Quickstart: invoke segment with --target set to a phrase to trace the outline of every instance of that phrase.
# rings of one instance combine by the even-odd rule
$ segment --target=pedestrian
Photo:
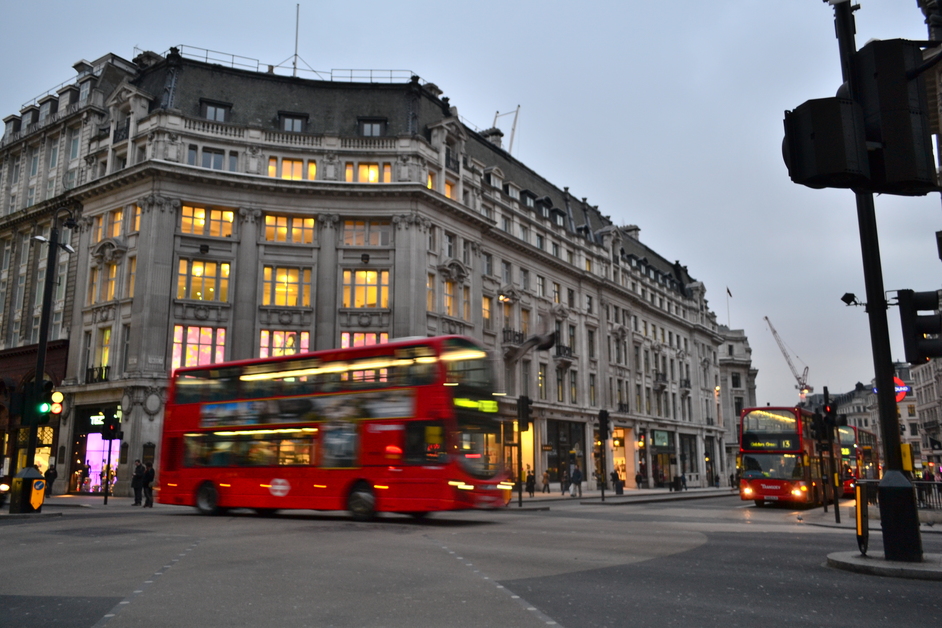
[[[44,474],[44,477],[46,481],[45,493],[45,497],[47,498],[52,496],[53,486],[54,482],[58,476],[58,474],[55,465],[51,465]]]
[[[550,493],[550,477],[548,471],[549,470],[545,470],[542,475],[542,488],[541,493]]]
[[[151,462],[145,463],[145,470],[143,478],[143,487],[142,485],[145,501],[143,507],[153,507],[153,492],[152,483],[155,479],[155,471]]]
[[[561,475],[561,494],[565,495],[569,488],[569,476],[568,472],[564,469]]]
[[[682,473],[681,477],[681,481],[682,489],[686,491],[687,489],[687,481],[685,473]]]
[[[577,492],[580,499],[582,496],[582,490],[581,485],[583,480],[583,476],[581,471],[578,465],[576,465],[573,471],[571,480],[572,484],[570,492],[572,497],[576,497]]]
[[[81,467],[81,472],[79,482],[79,492],[91,490],[89,486],[90,470],[91,468],[88,460],[86,460],[86,464]]]
[[[135,460],[132,475],[131,486],[134,492],[134,501],[133,506],[141,506],[142,504],[143,487],[145,471],[145,467],[140,460]]]
[[[636,473],[635,480],[637,488],[641,489],[642,488],[643,478],[644,480],[643,476],[640,472]]]
[[[531,498],[534,497],[535,489],[535,475],[533,471],[528,469],[525,482],[526,484],[526,490]]]

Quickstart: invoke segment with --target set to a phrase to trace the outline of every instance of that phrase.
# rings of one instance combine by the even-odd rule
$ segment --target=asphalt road
[[[105,509],[63,509],[61,516],[26,519],[0,519],[0,627],[32,627],[294,626],[557,626],[730,627],[833,626],[862,628],[939,625],[942,614],[938,583],[853,574],[825,567],[827,553],[856,549],[853,531],[817,525],[834,520],[814,512],[746,506],[733,496],[692,501],[621,505],[564,501],[539,503],[540,509],[509,509],[499,512],[438,513],[423,522],[392,516],[361,524],[342,514],[302,512],[264,518],[242,510],[223,517],[204,517],[187,508],[160,506],[146,512],[117,500]],[[925,552],[942,553],[942,535],[930,532],[922,535]],[[871,538],[871,554],[882,553],[878,530]]]

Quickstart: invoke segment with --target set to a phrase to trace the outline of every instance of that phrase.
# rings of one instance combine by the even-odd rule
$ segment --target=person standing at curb
[[[550,493],[550,478],[548,470],[544,470],[542,477],[542,488],[541,493]]]
[[[145,467],[139,460],[135,460],[132,475],[131,485],[134,492],[134,501],[133,506],[138,506],[142,505],[143,486],[145,471]]]
[[[143,477],[143,487],[142,485],[145,501],[143,507],[148,508],[153,508],[153,492],[152,483],[155,479],[155,471],[152,463],[148,462],[145,466],[145,471]]]
[[[58,475],[55,465],[50,465],[44,474],[44,477],[46,481],[45,493],[45,497],[48,498],[52,496],[53,489],[53,485]]]

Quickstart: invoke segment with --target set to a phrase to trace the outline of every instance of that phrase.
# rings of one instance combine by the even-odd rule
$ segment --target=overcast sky
[[[298,51],[301,69],[407,69],[438,85],[467,122],[481,129],[492,126],[495,114],[520,108],[512,154],[556,185],[596,205],[617,224],[638,224],[642,241],[668,260],[679,260],[704,286],[718,321],[747,333],[758,373],[757,403],[792,404],[798,400],[794,379],[764,320],[768,316],[789,348],[799,373],[806,365],[815,391],[845,392],[874,376],[867,317],[863,307],[846,307],[839,298],[847,291],[866,299],[853,192],[811,189],[791,183],[782,160],[783,112],[811,99],[833,96],[842,81],[831,6],[819,0],[700,0],[538,1],[361,0],[350,2],[301,2]],[[5,3],[0,25],[0,51],[8,61],[0,66],[0,118],[17,113],[22,105],[75,76],[72,65],[110,52],[132,60],[136,48],[163,53],[175,45],[210,49],[290,68],[295,48],[296,1],[217,0],[141,2],[35,0]],[[942,229],[938,194],[920,198],[876,197],[885,289],[938,290],[940,263],[933,233]],[[928,35],[916,0],[857,0],[857,47],[874,38],[924,40]],[[888,313],[894,359],[904,359],[896,307]],[[513,115],[498,119],[509,144]]]

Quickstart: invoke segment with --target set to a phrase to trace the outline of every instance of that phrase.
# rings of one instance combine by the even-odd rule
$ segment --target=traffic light
[[[870,42],[854,54],[852,79],[854,90],[853,98],[845,83],[834,97],[807,101],[792,111],[785,111],[783,155],[790,177],[794,182],[814,188],[852,188],[856,191],[916,196],[939,190],[934,163],[921,47],[926,43],[896,39]]]
[[[942,331],[942,317],[939,313],[939,297],[936,291],[920,292],[915,292],[911,290],[899,290],[897,294],[905,355],[907,362],[916,365],[927,362],[930,357],[942,357],[942,339],[936,338],[926,338],[927,335],[939,335]],[[931,311],[931,314],[919,314],[920,311]]]
[[[102,431],[102,440],[113,440],[119,438],[119,421],[117,416],[113,414],[108,414],[105,419]]]
[[[518,399],[517,411],[518,409],[518,432],[528,431],[530,427],[532,408],[532,400],[527,396],[521,396]]]
[[[811,430],[812,439],[816,441],[820,441],[824,439],[825,431],[825,417],[819,412],[815,412],[812,416]]]
[[[42,385],[42,389],[36,405],[36,419],[37,423],[42,424],[48,423],[52,414],[57,415],[61,413],[62,409],[61,403],[62,393],[54,390],[54,385],[52,381],[44,380]],[[59,403],[53,400],[53,396],[57,396]],[[54,406],[57,411],[53,411]]]
[[[863,111],[866,141],[875,148],[869,151],[871,183],[869,189],[874,192],[911,196],[922,195],[938,190],[929,122],[926,86],[921,74],[924,61],[921,42],[895,39],[870,41],[854,55],[854,86]]]
[[[599,422],[599,439],[603,441],[607,440],[610,428],[609,419],[609,413],[606,409],[601,409],[598,416]]]

